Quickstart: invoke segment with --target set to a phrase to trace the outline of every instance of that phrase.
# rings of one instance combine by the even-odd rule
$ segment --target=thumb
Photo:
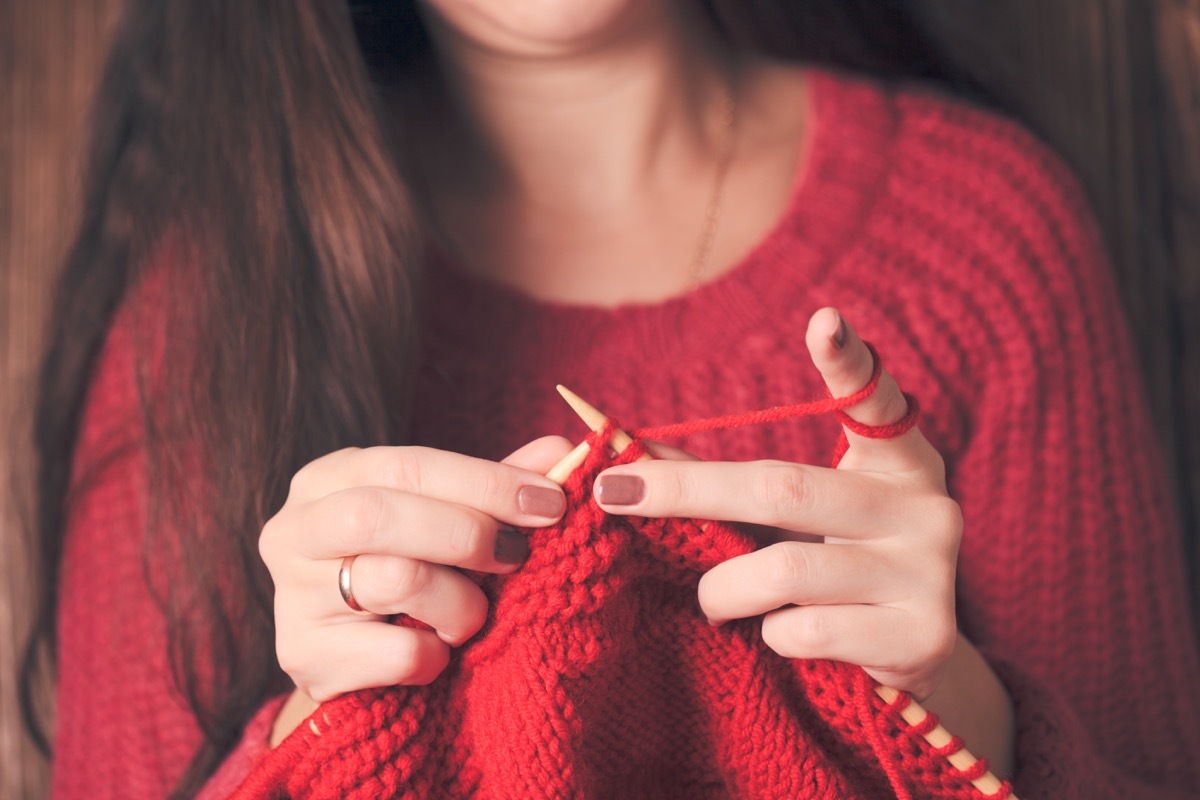
[[[544,474],[548,471],[572,450],[574,446],[568,439],[560,436],[547,436],[532,441],[512,453],[503,459],[502,463],[528,470],[540,474]]]

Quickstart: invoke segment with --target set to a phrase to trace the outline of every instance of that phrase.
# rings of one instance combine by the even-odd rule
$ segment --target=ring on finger
[[[370,611],[365,609],[359,604],[354,595],[351,583],[351,569],[358,555],[352,555],[343,558],[338,575],[338,585],[341,596],[348,608],[356,614],[365,615],[375,615]]]

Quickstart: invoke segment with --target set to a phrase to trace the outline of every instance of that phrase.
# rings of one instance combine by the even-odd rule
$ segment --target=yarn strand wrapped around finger
[[[909,408],[903,418],[887,425],[871,426],[853,420],[843,409],[860,402],[873,393],[878,386],[882,372],[881,359],[873,345],[866,343],[873,359],[873,370],[869,382],[859,391],[846,397],[829,399],[651,428],[642,428],[634,431],[640,440],[645,433],[663,438],[830,412],[835,412],[844,425],[858,435],[883,439],[900,436],[915,426],[919,418],[919,403],[912,394],[904,393]],[[987,800],[1018,800],[1009,783],[998,779],[988,768],[987,761],[973,755],[959,737],[954,736],[940,724],[936,715],[925,709],[908,693],[875,682],[863,671],[861,677],[887,705],[889,711],[897,714],[941,756],[945,757]],[[606,426],[613,426],[608,443],[619,456],[635,441],[631,435],[616,427],[612,420],[571,390],[559,384],[557,390],[594,433],[602,432]],[[548,476],[569,475],[587,455],[586,441],[547,472]],[[872,737],[872,744],[894,785],[902,782],[891,772],[878,737]],[[837,466],[848,447],[844,430],[834,451],[833,466]],[[865,716],[871,713],[869,703],[859,703]],[[644,451],[637,460],[647,460],[651,457]]]
[[[760,618],[736,619],[716,628],[708,623],[695,600],[701,576],[723,562],[754,552],[758,544],[744,531],[722,521],[608,514],[596,501],[591,487],[602,470],[648,458],[643,441],[622,433],[611,419],[580,406],[598,429],[549,473],[561,475],[568,510],[558,524],[529,530],[530,555],[520,570],[506,575],[471,574],[488,596],[491,612],[483,630],[428,685],[404,685],[357,691],[323,703],[314,714],[318,729],[302,724],[259,762],[235,798],[415,799],[433,796],[555,799],[568,797],[651,796],[672,800],[785,797],[934,798],[938,800],[1008,800],[1012,788],[998,780],[903,692],[885,698],[864,669],[829,659],[788,659],[766,645]]]

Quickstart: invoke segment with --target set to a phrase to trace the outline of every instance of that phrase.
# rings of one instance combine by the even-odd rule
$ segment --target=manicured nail
[[[552,519],[560,516],[564,513],[566,506],[566,497],[561,491],[547,487],[535,486],[524,486],[519,491],[517,497],[518,507],[523,513]]]
[[[838,318],[838,324],[837,328],[831,337],[831,340],[836,348],[840,350],[844,348],[847,337],[847,328],[844,320],[839,313]]]
[[[595,497],[598,502],[605,505],[622,506],[634,505],[642,501],[645,495],[645,483],[641,477],[634,475],[619,475],[603,475],[598,478],[595,487]]]
[[[502,528],[497,531],[494,549],[494,556],[497,562],[505,564],[521,564],[526,560],[529,554],[529,547],[527,538],[516,530]]]

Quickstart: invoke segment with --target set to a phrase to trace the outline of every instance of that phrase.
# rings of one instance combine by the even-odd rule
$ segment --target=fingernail
[[[529,554],[529,548],[528,541],[525,536],[514,530],[501,527],[497,532],[494,549],[494,557],[497,562],[505,564],[521,564],[526,560]]]
[[[600,504],[619,506],[629,506],[641,502],[645,495],[645,483],[638,475],[603,475],[597,479],[595,487],[595,498]]]
[[[526,514],[549,518],[557,518],[564,513],[566,506],[566,497],[561,491],[547,487],[535,486],[524,486],[518,491],[517,500],[519,509]]]
[[[838,325],[835,331],[831,337],[831,340],[836,348],[840,350],[844,348],[847,337],[847,328],[844,320],[839,313],[838,318]]]

